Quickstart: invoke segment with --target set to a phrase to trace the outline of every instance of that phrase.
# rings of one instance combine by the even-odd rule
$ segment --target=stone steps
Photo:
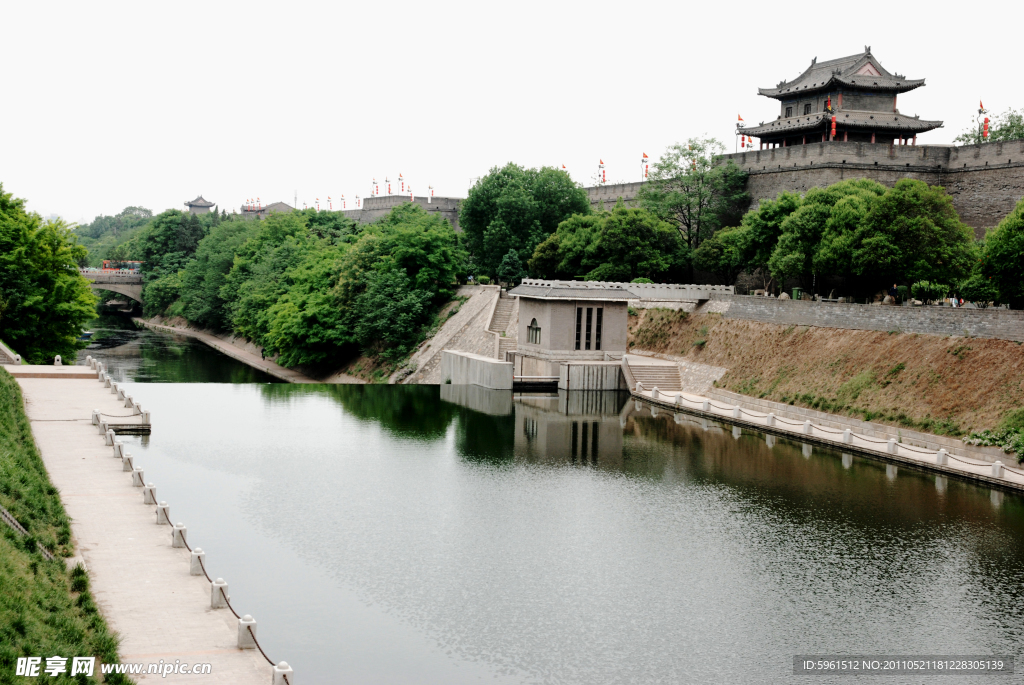
[[[656,387],[661,391],[669,392],[682,391],[682,383],[678,367],[674,365],[662,365],[630,364],[629,367],[635,380],[641,383],[646,391]]]

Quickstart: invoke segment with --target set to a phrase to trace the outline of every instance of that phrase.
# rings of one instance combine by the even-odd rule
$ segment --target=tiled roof
[[[778,99],[783,99],[811,93],[837,85],[863,88],[869,90],[897,92],[905,92],[924,85],[925,79],[907,79],[901,75],[893,74],[884,69],[867,48],[864,53],[840,58],[819,63],[813,60],[809,68],[794,80],[789,82],[783,81],[774,88],[758,88],[758,94]],[[864,73],[857,74],[868,66],[879,74]]]
[[[941,127],[944,122],[924,120],[898,113],[852,110],[839,110],[836,114],[837,129],[840,131],[855,128],[864,130],[899,131],[910,133],[921,133]],[[768,136],[808,131],[823,131],[831,128],[831,116],[821,113],[780,119],[758,126],[737,130],[751,136],[762,138]]]
[[[202,207],[212,207],[215,203],[207,201],[200,195],[194,200],[183,203],[187,206]]]
[[[623,301],[636,299],[640,299],[639,296],[621,287],[601,287],[589,286],[584,282],[553,282],[545,285],[521,285],[509,291],[510,295],[541,299],[582,299],[619,300]]]

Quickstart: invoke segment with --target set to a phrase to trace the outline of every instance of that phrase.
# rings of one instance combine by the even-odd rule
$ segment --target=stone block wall
[[[603,205],[604,209],[610,211],[621,197],[626,206],[632,206],[637,193],[643,184],[639,182],[633,183],[611,184],[585,188],[592,208],[595,212]]]
[[[362,208],[344,210],[345,215],[362,223],[369,223],[385,216],[395,207],[412,201],[430,213],[438,213],[450,223],[456,231],[460,230],[458,222],[458,214],[460,198],[440,197],[431,198],[415,196],[415,200],[410,200],[408,195],[393,195],[389,196],[373,196],[362,199]]]
[[[892,331],[938,335],[966,336],[1024,341],[1024,312],[1004,309],[975,309],[929,306],[907,307],[784,300],[753,296],[734,296],[729,299],[728,309],[723,315],[727,318],[750,320],[777,324],[861,330]]]
[[[946,187],[961,218],[981,238],[985,229],[996,225],[1024,195],[1024,140],[959,147],[952,146],[900,145],[842,142],[837,141],[742,152],[722,156],[750,174],[747,189],[756,205],[761,199],[773,199],[782,191],[803,193],[813,187],[821,187],[847,179],[870,178],[890,187],[904,177]]]

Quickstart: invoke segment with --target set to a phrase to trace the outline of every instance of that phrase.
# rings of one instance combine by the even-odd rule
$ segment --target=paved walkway
[[[123,637],[120,652],[122,662],[176,661],[212,664],[212,674],[200,676],[169,675],[158,682],[221,683],[234,685],[269,684],[272,678],[272,669],[256,650],[237,650],[237,621],[227,609],[210,610],[210,583],[202,576],[189,576],[189,551],[171,547],[171,527],[155,523],[155,506],[142,504],[142,489],[133,487],[130,477],[90,420],[92,408],[115,415],[129,413],[109,390],[103,388],[93,373],[91,379],[18,377],[35,439],[53,484],[60,490],[62,501],[71,519],[77,550],[90,574],[93,593],[108,624]],[[144,404],[144,395],[135,399]]]
[[[211,334],[190,329],[153,323],[140,318],[133,319],[151,329],[183,335],[195,338],[226,355],[280,379],[292,383],[323,383],[324,381],[307,376],[298,371],[281,366],[269,360],[263,359],[250,352],[223,340]],[[361,384],[366,382],[361,379],[344,374],[334,374],[329,382],[345,384]]]

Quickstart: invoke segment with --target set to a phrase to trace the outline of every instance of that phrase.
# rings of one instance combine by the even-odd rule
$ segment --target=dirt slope
[[[729,369],[716,386],[739,393],[941,434],[958,435],[968,431],[994,427],[1007,411],[1024,406],[1024,346],[1010,341],[806,327],[796,327],[727,319],[718,314],[692,314],[656,309],[630,315],[630,344],[639,349],[681,356],[691,360]]]

